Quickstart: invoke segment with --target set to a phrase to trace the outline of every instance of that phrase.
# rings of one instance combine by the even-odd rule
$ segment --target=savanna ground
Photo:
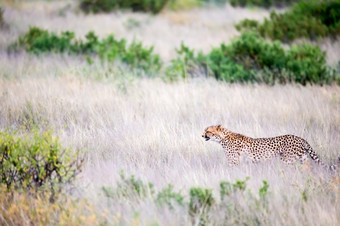
[[[155,16],[146,14],[126,12],[92,15],[85,15],[74,9],[74,3],[65,1],[49,2],[34,1],[5,5],[4,16],[10,29],[0,31],[0,130],[37,127],[41,129],[52,129],[65,147],[86,151],[86,161],[73,189],[67,193],[68,198],[78,204],[68,204],[69,201],[51,204],[44,203],[43,198],[33,204],[17,193],[16,202],[8,204],[6,196],[0,195],[0,219],[3,224],[14,225],[36,224],[54,224],[171,225],[211,224],[218,225],[230,224],[265,225],[340,225],[340,191],[338,174],[330,175],[318,167],[303,169],[299,166],[287,167],[276,161],[255,165],[243,165],[232,168],[228,167],[221,147],[217,144],[206,142],[201,138],[204,128],[214,124],[222,124],[230,130],[254,137],[267,137],[285,134],[293,134],[305,138],[326,163],[335,163],[340,153],[340,86],[323,86],[277,85],[273,86],[229,84],[205,77],[170,83],[154,78],[141,78],[122,64],[102,64],[97,58],[90,66],[83,57],[52,54],[37,56],[22,52],[8,55],[6,48],[31,26],[38,26],[54,31],[72,30],[81,37],[92,29],[101,37],[111,33],[123,38],[141,40],[145,45],[155,45],[155,51],[166,61],[173,57],[182,40],[190,47],[205,51],[238,35],[232,24],[244,18],[260,19],[268,15],[268,11],[257,9],[244,9],[231,7],[200,9],[178,12],[164,12]],[[189,202],[189,189],[193,187],[211,188],[217,204],[212,205],[203,221],[199,218],[207,213],[203,210],[194,216],[188,210],[188,205],[174,204],[173,208],[155,203],[155,196],[148,190],[143,197],[133,194],[118,197],[110,194],[122,180],[120,176],[122,170],[126,176],[134,175],[145,183],[152,182],[156,194],[169,184],[173,184],[175,191],[180,191],[184,198],[184,202]],[[226,199],[220,200],[220,181],[244,180],[249,177],[245,191],[237,190]],[[317,43],[326,51],[329,64],[339,61],[339,42],[324,40]],[[268,181],[269,187],[265,198],[261,199],[258,192],[263,180]],[[51,205],[71,206],[67,216],[55,212],[56,207]],[[43,217],[49,215],[54,217],[45,219],[39,215],[39,207]],[[26,208],[38,209],[33,213]]]

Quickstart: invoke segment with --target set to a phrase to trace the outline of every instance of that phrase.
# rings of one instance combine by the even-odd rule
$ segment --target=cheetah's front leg
[[[225,149],[225,155],[227,159],[229,166],[234,166],[239,165],[240,161],[240,154],[237,152],[233,150],[231,150]]]

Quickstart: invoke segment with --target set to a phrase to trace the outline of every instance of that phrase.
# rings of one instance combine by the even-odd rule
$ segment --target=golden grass
[[[64,225],[92,225],[99,224],[101,220],[105,219],[105,213],[100,214],[96,212],[94,208],[84,200],[73,200],[64,196],[60,195],[59,199],[55,202],[51,203],[48,197],[48,193],[36,193],[34,195],[24,192],[15,191],[13,192],[8,192],[2,185],[0,188],[0,224],[3,225]]]

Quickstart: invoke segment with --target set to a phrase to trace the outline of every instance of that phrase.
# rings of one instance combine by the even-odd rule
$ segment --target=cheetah
[[[302,164],[306,162],[308,155],[317,163],[322,166],[328,168],[333,171],[335,170],[335,165],[328,166],[321,161],[318,156],[308,143],[302,138],[292,135],[286,135],[268,138],[253,138],[240,134],[232,132],[224,128],[220,125],[212,126],[206,128],[202,136],[207,141],[211,140],[221,144],[224,150],[229,166],[238,165],[244,157],[249,161],[254,163],[278,157],[286,164],[292,164],[299,161]]]

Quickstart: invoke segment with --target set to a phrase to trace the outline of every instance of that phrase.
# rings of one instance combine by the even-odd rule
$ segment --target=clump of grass
[[[7,188],[0,184],[0,224],[3,225],[75,225],[88,225],[105,224],[107,223],[107,219],[96,211],[92,205],[85,200],[73,200],[65,195],[61,195],[52,204],[48,198],[49,196],[48,192],[40,192],[32,193],[17,191],[8,192]]]

